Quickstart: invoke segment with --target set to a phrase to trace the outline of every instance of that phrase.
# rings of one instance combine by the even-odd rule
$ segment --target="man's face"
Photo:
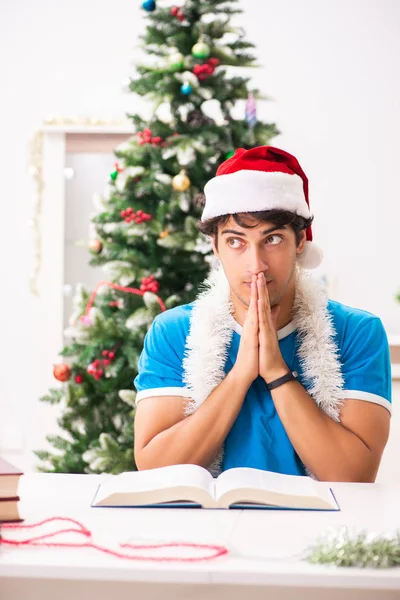
[[[306,237],[303,230],[300,243],[296,248],[296,236],[290,225],[279,229],[269,222],[259,222],[256,227],[250,229],[239,226],[231,216],[229,221],[218,230],[218,251],[213,240],[214,253],[220,260],[230,285],[231,291],[235,298],[246,306],[249,306],[252,276],[261,272],[264,273],[268,288],[271,307],[281,303],[282,298],[293,289],[295,277],[297,255],[303,250]],[[253,225],[257,222],[250,217],[246,224]]]

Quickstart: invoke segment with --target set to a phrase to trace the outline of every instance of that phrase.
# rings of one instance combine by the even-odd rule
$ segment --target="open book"
[[[215,478],[204,468],[193,464],[184,464],[133,472],[127,472],[111,476],[101,483],[92,502],[92,506],[101,507],[153,507],[200,506],[204,508],[278,508],[328,510],[340,510],[331,490],[326,483],[316,481],[309,477],[287,475],[250,468],[235,468],[227,470]]]

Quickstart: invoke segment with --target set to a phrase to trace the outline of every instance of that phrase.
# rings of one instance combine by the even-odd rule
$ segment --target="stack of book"
[[[18,495],[18,486],[20,477],[22,472],[5,460],[0,457],[0,522],[13,522],[22,520],[19,510],[19,503],[20,499]]]

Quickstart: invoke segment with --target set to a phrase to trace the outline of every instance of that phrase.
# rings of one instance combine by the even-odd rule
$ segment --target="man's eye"
[[[267,240],[268,244],[273,245],[277,245],[281,243],[283,239],[281,235],[276,234],[274,235],[268,236]]]
[[[237,249],[240,247],[241,242],[242,241],[236,238],[229,238],[227,241],[228,245],[232,248]],[[234,246],[234,244],[236,241],[239,245]]]

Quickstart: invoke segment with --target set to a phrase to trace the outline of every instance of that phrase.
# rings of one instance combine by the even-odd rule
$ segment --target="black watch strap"
[[[281,377],[271,382],[266,384],[267,385],[267,389],[270,391],[276,388],[289,381],[296,380],[299,374],[295,371],[289,371],[288,373]]]

